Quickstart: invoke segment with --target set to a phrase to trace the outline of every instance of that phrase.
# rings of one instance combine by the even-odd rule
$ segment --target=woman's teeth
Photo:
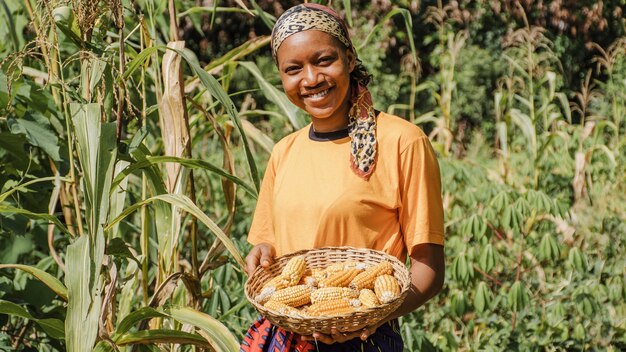
[[[310,95],[309,97],[314,99],[323,97],[324,96],[329,93],[329,89],[327,89],[325,90],[315,94]]]

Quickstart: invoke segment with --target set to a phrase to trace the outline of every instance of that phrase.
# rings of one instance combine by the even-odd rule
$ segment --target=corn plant
[[[213,317],[199,311],[207,294],[202,292],[202,277],[226,262],[219,255],[226,248],[240,267],[243,263],[239,249],[217,224],[197,206],[193,169],[207,170],[221,180],[228,206],[227,233],[233,221],[237,185],[254,198],[258,190],[259,178],[244,127],[235,106],[216,79],[194,61],[176,36],[176,20],[170,23],[172,43],[159,44],[157,27],[165,2],[145,2],[138,24],[129,30],[124,19],[128,4],[113,0],[109,2],[38,3],[34,12],[29,1],[25,1],[39,38],[32,46],[43,53],[43,68],[53,84],[42,88],[50,91],[49,103],[56,119],[63,123],[58,136],[48,132],[30,136],[34,144],[43,145],[57,176],[39,178],[10,187],[2,195],[2,214],[17,214],[50,221],[50,246],[65,282],[36,267],[18,264],[2,264],[2,268],[13,268],[32,274],[68,303],[60,318],[36,318],[19,305],[2,300],[2,312],[35,321],[48,336],[70,351],[130,349],[123,346],[159,344],[172,347],[188,344],[215,350],[237,350],[237,342],[233,335]],[[192,101],[191,107],[212,119],[223,146],[223,168],[192,157],[187,98]],[[223,133],[224,126],[204,110],[206,102],[220,106],[221,114],[228,116],[241,139],[252,185],[235,175],[230,143]],[[54,196],[48,213],[27,211],[19,207],[20,197],[33,184],[56,180]],[[199,259],[198,236],[200,226],[196,221],[218,237],[202,263]],[[200,85],[197,97],[186,97],[182,62],[187,63]],[[8,90],[5,103],[15,109],[21,107],[20,95]],[[16,55],[7,66],[10,72],[24,63],[39,61]],[[62,138],[67,141],[67,155],[46,147]],[[129,232],[125,220],[139,209],[138,228]],[[7,77],[6,86],[14,88],[16,83],[33,84],[21,75]],[[18,118],[13,133],[29,133],[28,120]],[[57,253],[53,240],[68,235],[69,246]],[[146,140],[162,141],[164,157],[153,155],[162,148],[149,148]],[[58,199],[63,203],[64,224],[54,216]],[[57,161],[69,161],[68,175],[61,177]],[[128,118],[138,113],[143,128],[134,128]],[[139,191],[134,204],[126,206],[131,189]],[[151,126],[161,130],[161,137],[151,136],[147,129]],[[174,3],[169,3],[170,18],[177,18]],[[188,240],[191,246],[182,252],[179,246]],[[114,39],[117,45],[106,46],[106,38]],[[78,79],[68,79],[65,75],[78,73]],[[261,46],[246,45],[248,52]],[[160,165],[165,165],[165,176],[161,176]],[[159,117],[158,125],[152,119],[157,112]]]

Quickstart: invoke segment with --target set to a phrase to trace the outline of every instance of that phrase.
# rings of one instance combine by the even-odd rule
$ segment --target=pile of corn
[[[396,278],[392,276],[393,268],[390,262],[384,261],[374,265],[370,265],[353,261],[335,263],[325,268],[306,269],[306,263],[303,256],[291,258],[280,274],[266,283],[255,300],[269,309],[285,315],[294,316],[302,316],[321,317],[339,314],[345,314],[378,306],[390,302],[400,294],[400,286]]]

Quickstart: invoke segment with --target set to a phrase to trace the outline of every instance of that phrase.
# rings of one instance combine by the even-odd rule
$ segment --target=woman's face
[[[315,30],[307,30],[292,35],[283,41],[277,52],[278,67],[285,92],[289,99],[296,105],[311,115],[315,129],[320,132],[337,130],[347,127],[348,121],[350,85],[350,75],[355,65],[355,56],[340,42],[335,38],[327,33]]]

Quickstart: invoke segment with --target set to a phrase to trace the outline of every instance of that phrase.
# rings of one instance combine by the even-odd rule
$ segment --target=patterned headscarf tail
[[[272,54],[276,62],[278,49],[285,39],[296,33],[308,30],[318,30],[329,34],[336,38],[345,45],[347,49],[353,52],[357,61],[357,65],[351,75],[352,86],[351,105],[349,113],[349,135],[351,139],[351,146],[350,165],[355,174],[367,180],[371,175],[375,168],[377,156],[376,127],[376,117],[370,92],[367,88],[370,76],[357,57],[355,49],[349,37],[346,24],[335,11],[323,5],[306,3],[289,8],[277,21],[273,29],[271,41]]]

